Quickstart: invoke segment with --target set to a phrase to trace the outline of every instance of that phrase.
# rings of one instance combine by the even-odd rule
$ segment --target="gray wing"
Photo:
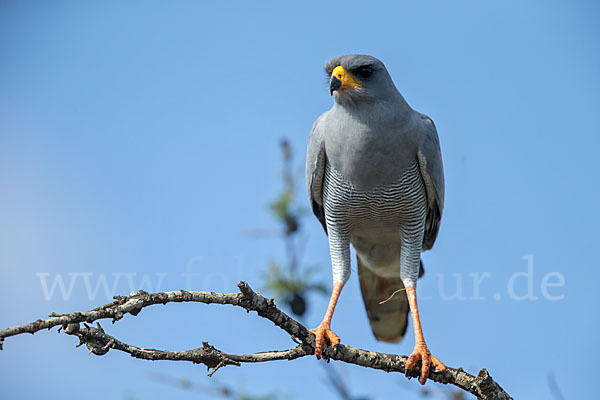
[[[319,123],[325,114],[323,114],[314,122],[309,138],[306,159],[306,180],[309,197],[313,212],[323,227],[327,234],[327,230],[325,216],[323,205],[323,183],[325,170],[326,160],[325,146],[323,132],[319,127]]]
[[[423,250],[427,250],[431,249],[437,237],[444,205],[444,190],[445,192],[443,165],[438,135],[435,125],[428,116],[421,114],[424,133],[422,142],[420,144],[417,154],[421,174],[426,187],[428,208],[427,210],[426,223],[423,241]]]

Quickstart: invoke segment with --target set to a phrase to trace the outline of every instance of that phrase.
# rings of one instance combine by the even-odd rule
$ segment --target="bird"
[[[410,310],[415,336],[415,346],[406,363],[406,369],[411,370],[421,361],[420,383],[425,384],[431,367],[443,372],[446,366],[430,353],[424,338],[417,303],[416,288],[418,279],[423,273],[421,252],[432,248],[438,235],[444,203],[444,173],[439,139],[433,119],[413,109],[399,92],[383,62],[370,55],[352,54],[333,58],[324,66],[334,106],[316,119],[310,132],[306,158],[306,183],[313,212],[328,236],[333,279],[333,288],[325,316],[318,327],[311,330],[315,335],[315,356],[321,358],[325,340],[335,347],[340,344],[340,339],[331,329],[331,320],[341,292],[351,273],[350,244],[355,249],[360,287],[371,329],[377,340],[388,342],[400,342],[405,335]]]

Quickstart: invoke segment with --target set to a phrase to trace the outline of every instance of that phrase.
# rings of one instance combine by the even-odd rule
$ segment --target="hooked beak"
[[[330,94],[333,95],[333,92],[339,90],[343,90],[351,88],[362,88],[362,85],[359,84],[351,74],[344,70],[343,66],[337,66],[332,72],[330,79]]]

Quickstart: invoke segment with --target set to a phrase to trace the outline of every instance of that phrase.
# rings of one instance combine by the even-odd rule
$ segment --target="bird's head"
[[[387,97],[395,95],[397,91],[393,82],[383,63],[375,57],[364,55],[346,55],[339,57],[333,58],[326,64],[325,68],[329,81],[329,86],[330,92],[336,102],[348,102],[355,103],[370,100],[385,100]]]

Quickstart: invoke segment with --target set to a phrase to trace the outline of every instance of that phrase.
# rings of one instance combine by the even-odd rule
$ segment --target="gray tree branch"
[[[314,354],[314,335],[304,326],[276,307],[272,299],[268,299],[253,291],[247,283],[242,281],[238,285],[240,293],[223,293],[188,291],[177,291],[153,293],[142,291],[135,292],[128,296],[117,296],[114,301],[86,312],[77,312],[66,314],[51,313],[48,319],[0,330],[0,351],[5,338],[25,333],[32,333],[58,326],[67,334],[77,336],[81,342],[77,346],[85,344],[90,351],[97,355],[105,355],[110,349],[122,351],[140,359],[155,360],[186,361],[205,365],[212,370],[210,376],[223,366],[280,360],[290,360]],[[95,327],[87,325],[102,319],[111,319],[113,323],[121,319],[126,314],[137,315],[143,308],[157,304],[166,304],[174,302],[198,302],[208,304],[226,304],[241,307],[271,321],[277,326],[287,332],[298,345],[292,349],[249,354],[227,354],[204,342],[202,347],[184,351],[171,351],[141,348],[122,342],[105,332],[97,322]],[[420,365],[407,372],[404,365],[409,357],[368,351],[345,345],[340,345],[335,348],[326,347],[323,352],[323,357],[369,368],[405,374],[409,378],[420,376]],[[451,384],[484,400],[506,400],[513,399],[492,378],[484,368],[475,377],[461,369],[448,368],[445,372],[434,371],[430,372],[429,380],[445,384]]]

